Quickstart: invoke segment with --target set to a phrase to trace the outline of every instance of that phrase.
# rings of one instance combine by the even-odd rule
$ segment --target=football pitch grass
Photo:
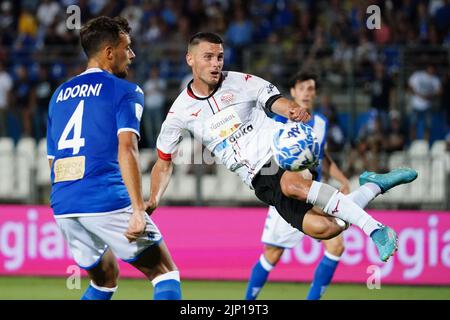
[[[403,300],[407,299],[420,300],[430,299],[441,300],[450,300],[450,286],[404,286],[382,285],[380,289],[369,290],[365,284],[332,284],[322,299],[327,300]],[[88,280],[84,277],[81,281],[81,289],[67,290],[65,278],[15,277],[0,277],[0,299],[27,300],[79,300],[88,284]],[[245,294],[246,283],[236,281],[191,281],[186,280],[182,281],[183,300],[242,300]],[[306,297],[309,285],[305,283],[292,283],[268,282],[260,294],[259,299],[264,300],[302,300]],[[149,281],[142,279],[119,279],[119,288],[114,296],[113,300],[146,300],[153,298],[153,289]]]

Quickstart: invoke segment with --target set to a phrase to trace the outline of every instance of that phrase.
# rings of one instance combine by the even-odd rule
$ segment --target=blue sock
[[[261,255],[260,258],[253,268],[251,274],[248,284],[247,290],[245,298],[247,300],[255,300],[266,282],[269,274],[273,267],[265,258],[264,255]]]
[[[154,300],[181,300],[182,297],[179,276],[179,271],[172,271],[157,277],[151,282],[154,286]]]
[[[321,298],[331,281],[339,262],[338,260],[329,258],[329,253],[325,252],[325,254],[316,269],[314,276],[314,278],[307,296],[306,300],[318,300]]]
[[[97,286],[91,281],[90,285],[89,286],[86,290],[81,298],[81,300],[111,300],[112,296],[114,293],[117,287],[113,288],[102,288]]]

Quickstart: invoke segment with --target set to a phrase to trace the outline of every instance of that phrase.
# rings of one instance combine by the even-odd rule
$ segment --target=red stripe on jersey
[[[170,161],[172,158],[171,154],[167,154],[163,152],[159,149],[157,149],[158,155],[160,159],[161,157],[161,159],[166,161]]]
[[[212,97],[213,101],[214,101],[217,108],[219,112],[221,111],[213,95]]]
[[[187,90],[187,92],[190,97],[195,99],[198,100],[198,99],[192,92],[189,87],[189,85],[186,90]]]

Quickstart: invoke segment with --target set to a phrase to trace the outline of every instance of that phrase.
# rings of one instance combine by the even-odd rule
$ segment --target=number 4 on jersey
[[[81,147],[85,147],[85,139],[81,138],[82,120],[83,113],[84,109],[84,100],[81,100],[75,110],[73,114],[69,120],[58,142],[58,150],[66,149],[71,148],[73,149],[73,156],[79,153]],[[74,130],[73,139],[67,139],[68,135],[72,131],[72,127]]]

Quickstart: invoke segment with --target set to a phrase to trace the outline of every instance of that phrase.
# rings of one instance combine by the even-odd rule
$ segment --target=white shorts
[[[160,231],[147,214],[146,216],[147,223],[145,233],[135,241],[130,244],[124,234],[128,227],[128,222],[131,216],[132,212],[125,211],[117,213],[93,216],[65,217],[60,216],[56,217],[56,221],[64,236],[69,245],[72,254],[76,263],[82,268],[87,270],[96,266],[109,247],[115,255],[126,262],[134,262],[138,257],[146,248],[159,243],[162,239]]]
[[[304,234],[297,229],[291,226],[289,223],[285,221],[273,206],[270,206],[268,212],[261,240],[263,243],[277,247],[287,248],[291,249],[302,240]]]

